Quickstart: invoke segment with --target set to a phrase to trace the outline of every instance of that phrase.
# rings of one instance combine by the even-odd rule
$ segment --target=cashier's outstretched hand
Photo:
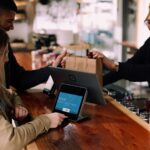
[[[114,71],[116,67],[115,63],[113,63],[115,62],[104,55],[104,54],[99,51],[93,50],[92,52],[93,58],[98,59],[96,58],[100,58],[101,59],[103,64],[110,70]]]
[[[63,67],[64,67],[64,59],[67,54],[67,53],[66,49],[63,53],[62,51],[62,54],[58,55],[54,62],[52,63],[52,67],[56,67],[60,65]]]

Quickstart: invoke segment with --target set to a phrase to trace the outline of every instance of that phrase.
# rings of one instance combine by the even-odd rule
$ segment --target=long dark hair
[[[6,31],[0,28],[0,48],[6,46],[6,45],[9,41],[9,37],[8,34],[5,32]]]

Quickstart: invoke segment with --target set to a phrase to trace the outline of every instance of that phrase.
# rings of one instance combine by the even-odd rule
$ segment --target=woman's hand
[[[50,120],[50,126],[51,128],[55,128],[59,126],[60,124],[61,126],[61,124],[66,117],[64,114],[59,113],[55,112],[56,113],[45,114]]]
[[[24,107],[20,105],[18,105],[17,107],[16,105],[15,112],[15,118],[19,120],[23,120],[26,116],[27,118],[28,112],[28,110]]]

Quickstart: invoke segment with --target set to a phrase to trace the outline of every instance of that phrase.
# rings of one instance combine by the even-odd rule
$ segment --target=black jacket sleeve
[[[150,64],[132,64],[124,63],[120,63],[119,68],[118,74],[124,79],[126,79],[130,81],[142,82],[143,81],[149,81],[150,79]]]
[[[144,44],[136,53],[133,57],[127,60],[127,61],[123,63],[119,63],[119,71],[117,72],[111,72],[105,75],[103,80],[105,85],[112,83],[121,79],[126,79],[130,81],[138,82],[147,81],[149,82],[150,80],[150,37]]]
[[[48,78],[50,74],[50,69],[49,67],[41,68],[42,69],[28,71],[26,70],[17,63],[15,56],[14,56],[11,48],[9,46],[9,60],[6,64],[5,66],[6,76],[6,86],[8,87],[10,85],[14,86],[16,89],[21,90],[25,90],[32,87],[37,85],[43,82],[47,81]]]
[[[129,59],[126,61],[127,63],[138,64],[145,64],[150,63],[150,38],[148,38],[144,44],[144,45],[139,48],[139,51],[138,49],[134,56]]]
[[[106,73],[103,77],[103,84],[104,86],[115,82],[121,79],[122,79],[122,78],[118,72],[110,72]]]

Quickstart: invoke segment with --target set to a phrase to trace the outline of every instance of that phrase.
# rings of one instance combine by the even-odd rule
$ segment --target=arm
[[[150,64],[137,64],[123,63],[119,63],[119,68],[118,72],[109,72],[108,74],[104,75],[103,80],[103,84],[105,85],[110,84],[117,81],[121,79],[125,79],[131,81],[137,82],[150,81]]]
[[[32,121],[30,122],[15,128],[7,121],[4,118],[0,112],[0,125],[1,123],[0,130],[0,141],[1,149],[6,150],[11,148],[11,150],[19,150],[34,140],[39,135],[43,133],[48,131],[51,128],[56,128],[62,122],[65,117],[64,115],[57,113],[48,114],[42,115],[36,118]]]
[[[19,150],[21,149],[37,137],[38,135],[48,131],[48,130],[50,127],[50,122],[48,118],[49,117],[44,116],[40,116],[33,121],[19,127],[14,128],[11,124],[4,119],[3,116],[0,116],[0,121],[1,125],[0,130],[0,144],[2,149],[9,149],[11,146],[11,150]]]
[[[11,85],[17,89],[20,90],[25,90],[46,81],[48,78],[50,74],[50,70],[49,67],[47,67],[40,69],[31,71],[27,71],[17,63],[15,56],[14,56],[11,48],[9,48],[9,61],[6,65],[6,83],[8,88],[10,84]]]
[[[126,79],[130,81],[140,82],[145,81],[149,81],[150,79],[150,63],[148,64],[134,64],[124,63],[120,63],[119,65],[119,69],[118,74],[124,79]]]
[[[11,85],[15,87],[16,89],[21,90],[25,90],[35,86],[41,83],[46,82],[50,74],[50,68],[48,67],[44,67],[46,68],[37,69],[39,70],[28,71],[24,71],[19,73],[19,74],[14,72],[14,73],[17,78],[17,79],[14,80],[13,78],[11,81]]]
[[[21,74],[19,83],[20,83],[17,87],[19,88],[17,89],[24,90],[30,88],[41,83],[46,82],[51,72],[50,68],[49,67],[45,67],[37,70],[29,71],[25,71],[22,73]],[[61,65],[63,65],[62,63],[63,59],[67,54],[67,53],[65,50],[62,54],[58,55],[58,56],[55,60],[52,65],[53,67],[57,67],[61,62]]]
[[[144,64],[146,60],[148,60],[150,57],[150,38],[148,38],[142,47],[139,48],[139,51],[138,49],[134,56],[127,60],[126,62],[134,64]]]
[[[94,59],[95,58],[102,58],[102,61],[105,66],[110,70],[113,71],[105,75],[104,76],[103,81],[105,82],[102,84],[106,85],[112,83],[121,79],[126,79],[132,81],[148,81],[150,80],[149,77],[150,67],[149,69],[150,61],[150,37],[145,43],[136,53],[133,57],[129,59],[124,63],[119,63],[117,70],[115,64],[113,60],[111,60],[102,54],[103,53],[97,52],[93,52]]]
[[[110,73],[106,73],[103,77],[103,84],[104,86],[115,82],[122,79],[122,78],[118,72],[108,72]]]
[[[135,81],[139,82],[144,81],[149,81],[150,79],[150,37],[145,43],[136,53],[133,57],[129,59],[125,62],[123,63],[119,63],[119,68],[118,72],[111,72],[105,75],[104,78],[104,85],[106,85],[119,80],[122,79],[126,79],[131,81]]]
[[[32,87],[44,82],[46,82],[50,74],[50,69],[49,67],[45,67],[40,69],[29,71],[26,70],[18,64],[15,57],[14,56],[11,48],[9,48],[9,61],[6,65],[6,78],[7,88],[10,84],[11,85],[17,89],[20,90],[25,90]],[[60,63],[67,53],[66,51],[60,55],[58,56],[53,64],[54,67],[57,67]]]

